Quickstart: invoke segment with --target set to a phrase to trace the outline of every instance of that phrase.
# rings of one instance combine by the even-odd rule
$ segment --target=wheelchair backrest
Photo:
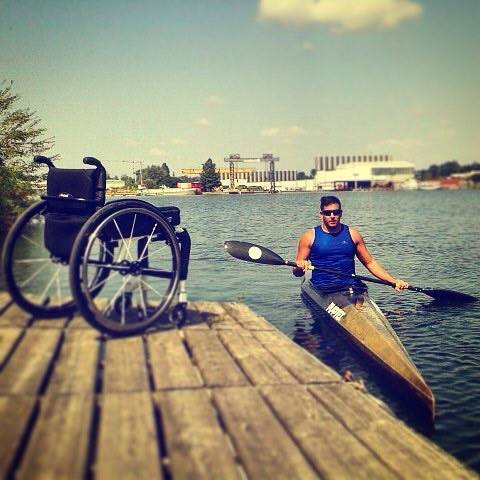
[[[36,157],[36,163],[46,163],[49,167],[47,178],[47,195],[42,197],[46,202],[46,208],[44,212],[45,219],[44,242],[46,247],[54,256],[67,261],[76,236],[88,218],[99,208],[105,205],[106,171],[99,161],[90,157],[86,157],[83,162],[97,166],[93,169],[68,169],[55,167],[49,159],[42,157]]]
[[[50,168],[47,177],[47,199],[50,211],[84,214],[93,213],[95,209],[105,204],[105,195],[106,181],[105,174],[99,169],[76,169]]]

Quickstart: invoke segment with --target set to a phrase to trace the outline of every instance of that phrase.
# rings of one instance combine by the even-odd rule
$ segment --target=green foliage
[[[470,164],[464,165],[460,165],[456,160],[452,160],[443,163],[439,165],[435,164],[430,165],[427,170],[421,170],[417,171],[417,177],[421,180],[428,180],[432,179],[445,178],[450,176],[456,173],[465,173],[476,170],[480,170],[480,164],[476,162]]]
[[[216,166],[213,162],[210,157],[202,166],[202,172],[200,178],[204,191],[210,191],[221,186],[221,182],[219,172],[218,174],[216,170]]]
[[[21,210],[28,206],[32,201],[32,192],[31,181],[39,178],[36,172],[39,166],[32,162],[33,156],[44,153],[53,146],[53,139],[43,137],[47,129],[40,127],[40,120],[33,111],[27,108],[16,108],[16,104],[21,98],[13,92],[13,82],[1,81],[0,86],[0,217],[0,231],[4,232]]]
[[[31,173],[37,168],[31,161],[33,156],[44,152],[53,147],[53,138],[44,138],[46,129],[39,126],[41,121],[36,115],[36,113],[27,108],[16,108],[16,102],[20,101],[20,96],[13,92],[13,82],[2,81],[0,84],[0,165],[19,165],[27,172]]]
[[[137,187],[137,185],[134,179],[135,178],[130,177],[127,175],[122,175],[120,179],[125,182],[125,187],[129,189],[136,189]]]
[[[16,167],[3,165],[0,165],[0,189],[1,193],[0,198],[0,237],[3,237],[8,229],[20,212],[28,206],[32,201],[33,190],[29,181],[29,177]]]
[[[162,186],[170,186],[172,182],[170,174],[170,170],[167,164],[163,162],[162,166],[154,165],[149,166],[142,170],[143,183],[146,188],[159,188]],[[138,170],[137,175],[141,174]]]

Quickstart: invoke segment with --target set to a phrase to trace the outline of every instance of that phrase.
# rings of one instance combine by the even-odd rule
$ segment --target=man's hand
[[[395,279],[395,287],[394,287],[396,291],[401,291],[407,289],[409,285],[407,282],[401,279]]]
[[[304,275],[305,271],[309,269],[311,262],[308,260],[296,260],[297,266],[292,269],[292,273],[297,277],[300,277]]]

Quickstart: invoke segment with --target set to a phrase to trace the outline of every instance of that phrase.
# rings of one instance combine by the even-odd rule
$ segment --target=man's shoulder
[[[348,229],[352,238],[352,240],[356,243],[362,240],[362,236],[358,230],[356,228],[347,226],[345,225]]]

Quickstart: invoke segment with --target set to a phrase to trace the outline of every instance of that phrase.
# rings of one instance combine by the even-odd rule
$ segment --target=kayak
[[[308,278],[302,282],[302,292],[307,299],[314,307],[326,313],[333,323],[368,356],[396,381],[394,383],[419,400],[433,418],[435,414],[435,400],[432,392],[419,372],[408,353],[386,318],[374,301],[369,297],[367,291],[355,292],[349,290],[332,292],[323,292],[315,288]]]

